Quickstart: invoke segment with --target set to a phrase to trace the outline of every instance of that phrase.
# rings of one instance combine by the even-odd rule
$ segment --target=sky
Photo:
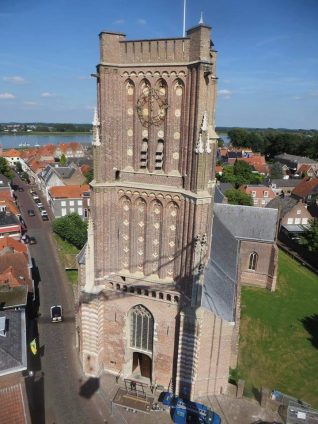
[[[124,32],[128,39],[182,37],[183,13],[183,0],[141,0],[133,2],[126,0],[0,0],[0,122],[62,122],[91,123],[96,100],[96,80],[89,75],[95,72],[99,59],[99,33],[106,30]],[[202,11],[204,23],[212,25],[212,40],[218,53],[217,64],[218,90],[216,126],[227,126],[318,129],[318,0],[187,0],[186,29],[198,24]]]

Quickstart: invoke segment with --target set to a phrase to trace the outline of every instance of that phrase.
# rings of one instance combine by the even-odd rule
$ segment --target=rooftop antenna
[[[201,10],[201,14],[199,24],[204,24],[203,17],[203,13]]]
[[[183,37],[187,36],[186,35],[185,30],[186,12],[186,0],[184,0],[183,15]]]

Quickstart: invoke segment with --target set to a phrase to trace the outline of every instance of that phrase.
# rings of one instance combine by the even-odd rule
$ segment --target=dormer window
[[[264,191],[264,197],[268,198],[268,191]]]
[[[254,199],[256,196],[256,191],[252,191],[252,193],[251,194]]]

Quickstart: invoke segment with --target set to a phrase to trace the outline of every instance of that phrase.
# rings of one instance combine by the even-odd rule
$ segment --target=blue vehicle
[[[175,424],[185,424],[189,423],[208,424],[221,424],[221,419],[219,415],[214,412],[206,406],[200,403],[184,400],[179,397],[175,397],[172,393],[168,392],[164,392],[160,395],[159,399],[163,404],[171,408],[171,416]]]

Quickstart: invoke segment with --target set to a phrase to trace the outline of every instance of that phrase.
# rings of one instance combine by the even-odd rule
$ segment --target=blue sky
[[[0,0],[0,122],[14,121],[77,122],[91,122],[96,96],[96,82],[90,76],[99,60],[98,34],[103,30],[120,31],[126,33],[128,39],[182,36],[182,22],[183,0],[153,0],[132,2],[127,0]],[[188,0],[186,28],[198,23],[201,11],[205,22],[212,26],[212,39],[218,52],[217,71],[219,77],[216,126],[282,127],[291,128],[318,128],[318,0]]]

